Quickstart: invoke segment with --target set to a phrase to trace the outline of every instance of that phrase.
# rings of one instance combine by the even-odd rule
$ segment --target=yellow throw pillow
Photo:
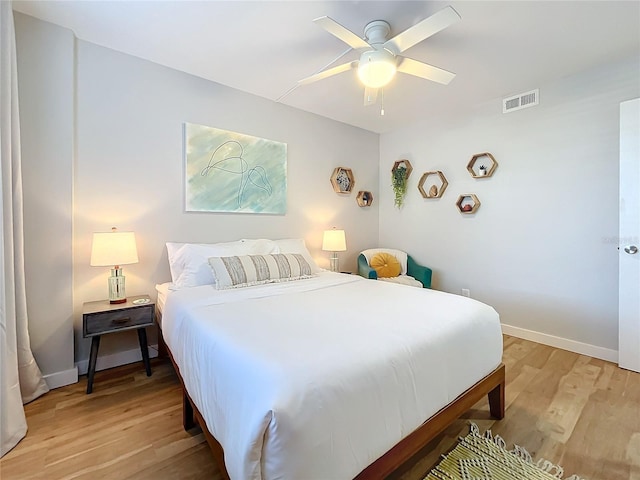
[[[401,265],[394,255],[383,252],[379,252],[370,260],[370,266],[376,271],[379,278],[399,277],[401,270]]]

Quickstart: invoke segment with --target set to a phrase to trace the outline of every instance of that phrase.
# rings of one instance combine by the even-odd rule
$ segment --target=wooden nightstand
[[[128,297],[126,303],[116,304],[110,304],[108,300],[89,302],[83,303],[83,337],[92,337],[92,341],[88,371],[87,395],[92,392],[97,357],[101,335],[135,329],[137,330],[139,342],[147,376],[151,376],[151,372],[146,332],[145,327],[154,325],[154,312],[155,306],[148,295]],[[146,303],[135,303],[133,302],[146,300]]]

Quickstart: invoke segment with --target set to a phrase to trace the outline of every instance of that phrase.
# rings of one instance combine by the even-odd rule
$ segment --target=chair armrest
[[[363,254],[359,254],[357,263],[358,269],[358,275],[363,276],[364,278],[377,280],[377,272],[372,268],[368,264],[366,258]]]
[[[424,288],[431,288],[432,275],[432,271],[430,268],[422,266],[415,262],[412,257],[408,255],[407,260],[407,274],[412,277],[421,282]]]

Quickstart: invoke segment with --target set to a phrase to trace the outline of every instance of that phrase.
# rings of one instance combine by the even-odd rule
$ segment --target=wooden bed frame
[[[463,393],[448,405],[429,418],[419,427],[356,476],[354,480],[378,480],[383,479],[399,468],[418,452],[429,442],[442,432],[483,397],[488,394],[490,412],[491,416],[497,419],[504,419],[505,409],[505,367],[503,363],[493,371]],[[187,392],[180,371],[163,339],[160,320],[161,314],[156,311],[158,333],[159,357],[169,357],[173,365],[182,387],[183,395],[183,425],[185,430],[190,430],[199,424],[212,451],[213,456],[223,479],[230,480],[224,461],[224,452],[222,447],[208,429],[204,419]]]

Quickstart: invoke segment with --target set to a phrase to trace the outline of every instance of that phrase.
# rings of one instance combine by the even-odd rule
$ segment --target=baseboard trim
[[[618,362],[618,351],[576,341],[526,329],[518,327],[502,324],[502,330],[504,334],[528,340],[580,354],[616,363]]]
[[[123,365],[142,361],[142,357],[140,349],[138,348],[102,356],[98,355],[96,366],[96,371],[112,368]],[[86,360],[81,360],[75,364],[80,375],[85,375],[88,370],[88,359]],[[158,348],[157,344],[149,345],[149,354],[150,358],[154,358],[158,356]]]
[[[78,370],[76,366],[74,368],[67,370],[50,374],[44,375],[44,378],[49,388],[49,389],[53,389],[68,385],[73,384],[78,382]]]

